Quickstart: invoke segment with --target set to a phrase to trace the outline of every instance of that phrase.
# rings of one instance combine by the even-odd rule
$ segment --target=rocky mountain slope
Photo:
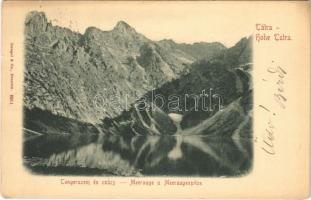
[[[87,28],[84,34],[74,32],[67,28],[53,26],[42,12],[30,12],[25,21],[25,85],[24,104],[27,109],[37,108],[49,111],[56,115],[93,123],[99,122],[99,120],[107,116],[112,117],[118,116],[125,108],[125,104],[134,102],[147,92],[162,85],[167,82],[178,78],[189,71],[190,64],[201,58],[211,59],[222,54],[227,49],[219,43],[185,44],[177,44],[172,41],[163,41],[155,42],[145,37],[123,21],[118,22],[112,31],[103,31],[94,27]],[[115,105],[110,104],[112,96],[119,97],[117,109]],[[101,97],[100,108],[94,101],[99,95]]]
[[[133,104],[129,110],[124,112],[119,116],[115,118],[105,118],[103,121],[103,129],[111,133],[122,135],[173,135],[177,134],[196,135],[196,134],[203,135],[227,136],[231,137],[240,125],[244,125],[243,121],[251,117],[252,105],[252,91],[251,80],[249,72],[236,68],[229,69],[225,64],[217,62],[200,62],[194,64],[189,74],[184,75],[180,78],[166,83],[161,87],[146,93],[143,97]],[[174,122],[174,118],[171,114],[177,115],[180,119],[178,125]],[[251,137],[250,130],[241,134],[247,137]],[[251,120],[246,123],[249,127]]]

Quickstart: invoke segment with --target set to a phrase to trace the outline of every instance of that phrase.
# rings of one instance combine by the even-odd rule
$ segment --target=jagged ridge
[[[24,106],[30,109],[37,108],[50,111],[55,114],[88,122],[96,123],[105,116],[113,117],[118,115],[125,107],[125,103],[133,103],[146,92],[159,87],[168,81],[174,80],[189,70],[189,66],[197,59],[196,53],[188,53],[186,44],[176,45],[167,45],[164,41],[156,42],[150,40],[122,21],[118,22],[112,31],[103,31],[94,27],[87,28],[84,34],[74,32],[69,29],[51,25],[43,12],[30,12],[25,21],[25,45],[26,49],[25,88]],[[226,48],[222,45],[212,44],[204,57],[210,59],[217,54],[208,55],[216,49],[218,53]],[[104,96],[101,108],[96,107],[93,102],[98,95]],[[107,97],[122,97],[118,103],[118,109],[113,105],[109,104],[112,100]],[[204,45],[204,52],[210,46]],[[194,43],[195,52],[199,50]]]

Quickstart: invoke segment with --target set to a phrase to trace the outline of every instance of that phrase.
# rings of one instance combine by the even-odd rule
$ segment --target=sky
[[[87,27],[94,26],[102,30],[110,30],[115,26],[118,21],[122,20],[126,22],[138,32],[155,41],[163,39],[172,39],[176,42],[192,43],[195,42],[222,42],[226,47],[231,47],[243,37],[251,35],[254,30],[254,25],[249,16],[257,12],[256,5],[242,3],[228,2],[225,7],[221,2],[150,2],[113,2],[95,2],[89,2],[84,5],[72,3],[59,6],[60,3],[47,7],[43,4],[38,5],[37,10],[45,11],[48,19],[52,21],[53,25],[57,25],[70,28],[83,34]]]

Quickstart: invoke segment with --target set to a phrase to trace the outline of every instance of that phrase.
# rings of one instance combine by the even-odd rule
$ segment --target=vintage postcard
[[[1,122],[1,192],[4,197],[29,198],[212,198],[301,199],[309,197],[310,121],[310,2],[304,1],[95,1],[4,1],[2,23]]]

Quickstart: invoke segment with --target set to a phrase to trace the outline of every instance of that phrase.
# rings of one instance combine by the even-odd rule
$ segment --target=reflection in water
[[[24,154],[25,158],[33,158],[25,163],[36,172],[44,173],[53,173],[53,169],[58,167],[72,169],[86,169],[82,174],[98,174],[91,171],[95,169],[104,174],[130,176],[153,175],[222,176],[240,175],[246,173],[249,169],[251,165],[252,148],[250,139],[245,139],[237,137],[233,139],[230,137],[223,138],[210,136],[194,135],[177,135],[124,137],[111,134],[102,134],[97,138],[88,139],[88,143],[74,142],[69,138],[59,137],[51,139],[51,136],[41,136],[31,142],[26,142],[24,146],[27,150]],[[62,145],[71,147],[70,149],[60,148]],[[40,148],[40,152],[35,150]],[[46,169],[42,172],[42,167]]]
[[[200,112],[191,115],[187,114],[167,113],[155,106],[153,110],[139,110],[134,107],[129,111],[125,111],[119,117],[112,119],[105,119],[103,123],[95,126],[70,122],[61,128],[65,130],[67,126],[72,127],[66,133],[53,129],[53,124],[48,128],[42,125],[40,118],[31,121],[29,128],[36,128],[36,133],[51,130],[44,134],[34,134],[32,130],[24,141],[24,163],[36,173],[55,174],[92,174],[127,176],[234,176],[246,174],[252,166],[252,130],[251,93],[247,93],[229,104],[222,110],[208,117]],[[192,120],[195,115],[195,122]]]

